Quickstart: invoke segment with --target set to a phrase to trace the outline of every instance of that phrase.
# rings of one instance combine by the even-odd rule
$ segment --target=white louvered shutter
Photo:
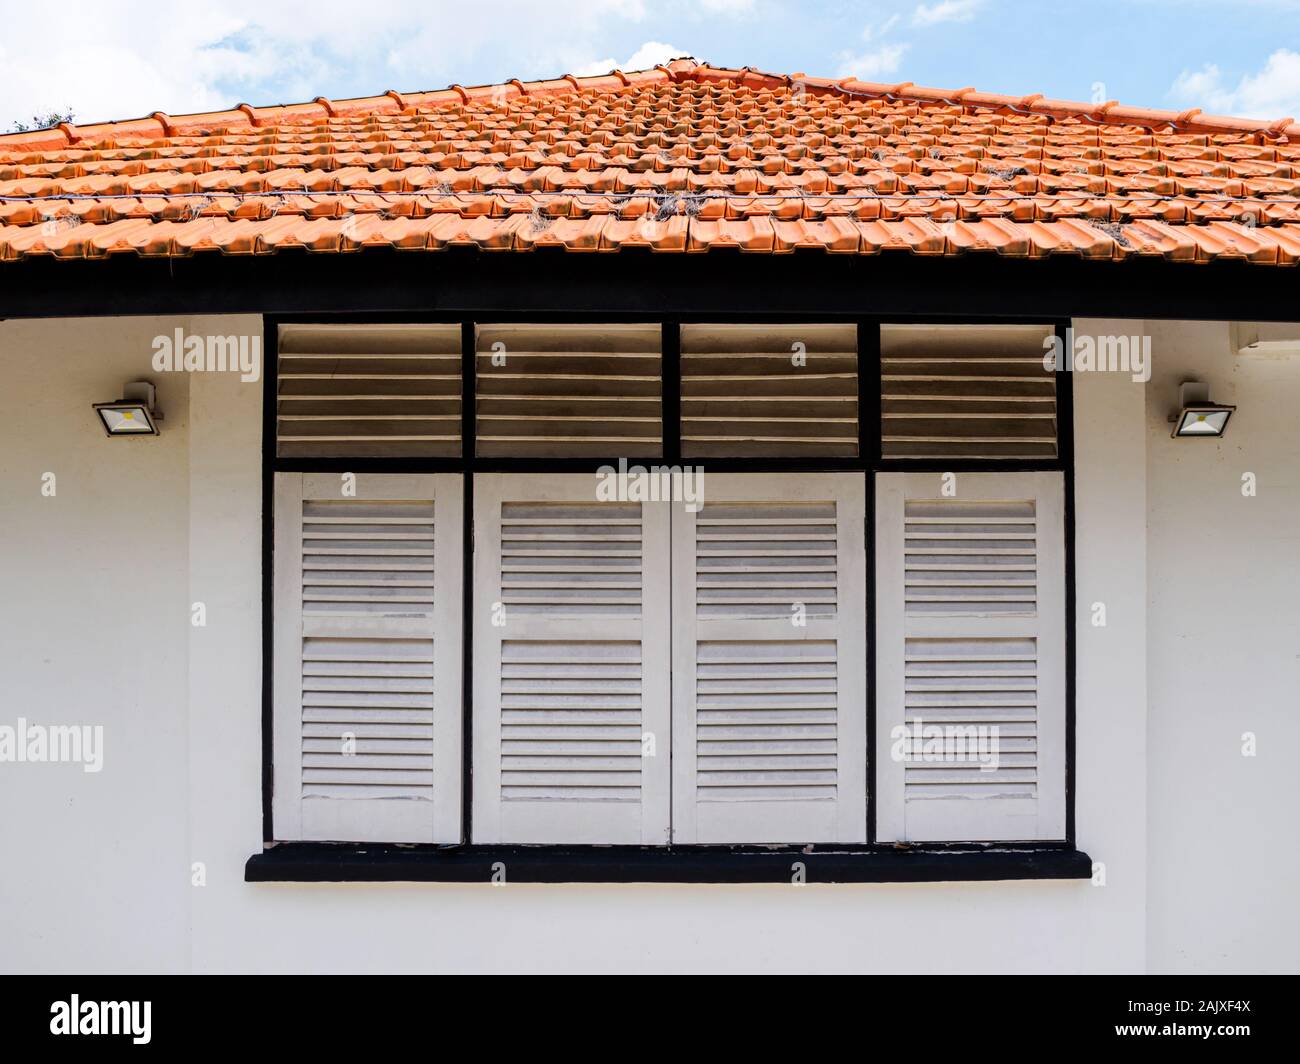
[[[474,602],[474,751],[472,836],[475,842],[664,844],[668,841],[670,791],[669,506],[659,503],[598,501],[595,475],[482,475],[475,477]]]
[[[883,473],[877,477],[877,836],[880,841],[1005,841],[1058,840],[1065,835],[1065,602],[1063,480],[1060,472],[956,473],[956,496],[942,495],[942,473]]]
[[[345,495],[345,476],[337,473],[280,473],[275,475],[274,606],[274,829],[278,840],[450,843],[460,842],[462,758],[461,636],[462,484],[458,475],[355,475],[355,495]]]
[[[866,841],[866,702],[864,486],[863,474],[714,474],[706,477],[704,506],[696,514],[674,504],[673,840],[682,843],[798,843]]]

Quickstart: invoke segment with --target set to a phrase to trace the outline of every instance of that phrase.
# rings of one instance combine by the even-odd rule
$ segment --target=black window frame
[[[500,864],[510,879],[538,882],[789,882],[801,863],[808,882],[845,882],[1089,878],[1093,862],[1075,846],[1075,648],[1074,439],[1072,376],[1063,369],[1056,372],[1057,454],[1054,459],[918,459],[881,457],[880,328],[898,324],[1051,326],[1063,342],[1071,319],[1054,316],[890,315],[816,311],[650,313],[604,309],[502,310],[485,306],[481,311],[263,314],[263,685],[262,728],[263,852],[250,857],[244,873],[248,881],[489,881]],[[868,841],[865,845],[761,846],[730,844],[639,846],[476,845],[472,843],[473,629],[473,580],[463,580],[462,767],[462,843],[451,845],[394,845],[276,841],[272,813],[273,765],[273,491],[276,472],[454,473],[464,476],[464,572],[472,573],[474,476],[483,472],[590,473],[622,459],[631,464],[699,464],[718,472],[858,472],[867,478],[867,793]],[[881,472],[1060,471],[1064,479],[1066,600],[1066,834],[1060,842],[881,844],[876,841],[876,642],[874,478]],[[476,453],[476,327],[504,324],[598,325],[624,323],[658,324],[662,330],[662,454],[570,458],[481,458]],[[401,458],[281,458],[276,453],[279,327],[290,324],[399,324],[460,324],[462,344],[462,445],[459,457]],[[836,324],[857,326],[859,447],[856,458],[694,458],[680,454],[680,327],[695,324]]]

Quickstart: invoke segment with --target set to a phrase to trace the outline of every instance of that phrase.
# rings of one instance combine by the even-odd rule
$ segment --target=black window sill
[[[802,863],[804,880],[809,883],[934,882],[1061,879],[1082,880],[1092,877],[1091,857],[1068,846],[955,845],[916,847],[812,848],[572,846],[497,846],[451,847],[309,843],[279,843],[249,858],[244,869],[246,882],[429,882],[490,883],[494,877],[517,883],[792,883]]]

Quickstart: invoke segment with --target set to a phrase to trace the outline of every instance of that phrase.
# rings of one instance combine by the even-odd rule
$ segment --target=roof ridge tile
[[[618,78],[626,89],[653,81],[679,83],[692,79],[745,84],[755,80],[768,88],[795,83],[856,95],[895,97],[928,104],[939,101],[970,106],[1011,106],[1052,117],[1108,122],[1115,111],[1116,124],[1140,124],[1217,133],[1245,133],[1276,139],[1300,137],[1300,126],[1290,117],[1274,121],[1223,116],[1206,116],[1198,107],[1180,112],[1151,110],[1121,105],[1113,100],[1100,105],[1046,99],[1041,93],[1015,98],[982,93],[972,87],[953,90],[926,87],[907,82],[887,85],[860,81],[851,77],[836,81],[764,72],[752,67],[720,68],[685,57],[629,74],[615,69],[607,75],[581,76],[566,75],[558,79],[580,92],[612,76]],[[265,107],[241,104],[232,109],[245,112],[251,125],[259,128],[277,121],[310,122],[314,108],[326,119],[338,116],[334,104],[321,96],[309,102]],[[141,124],[165,112],[155,112],[146,118],[94,123],[84,127],[63,123],[55,127],[71,145],[87,138],[82,129],[92,129],[99,137],[112,137],[116,130],[132,136]],[[0,134],[0,148],[40,150],[54,141],[54,130]],[[532,94],[518,78],[468,90],[457,83],[448,87],[465,103],[513,87],[521,97]],[[354,105],[366,100],[392,99],[402,112],[409,106],[408,97],[435,95],[431,93],[402,94],[390,89],[382,97],[362,98],[341,102]],[[164,116],[163,136],[172,136],[171,128],[193,127],[200,115]],[[348,117],[362,117],[366,112],[355,106],[347,108]],[[378,104],[371,113],[392,113]],[[231,112],[210,112],[214,117]]]

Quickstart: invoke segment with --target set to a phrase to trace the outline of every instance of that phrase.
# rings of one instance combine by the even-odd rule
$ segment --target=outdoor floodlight
[[[1210,437],[1217,438],[1223,436],[1229,419],[1236,406],[1211,403],[1208,384],[1192,381],[1181,384],[1179,390],[1179,401],[1180,411],[1169,419],[1174,423],[1173,438]]]
[[[92,404],[109,436],[158,435],[157,422],[162,419],[162,414],[155,409],[156,395],[155,385],[147,381],[137,381],[124,384],[122,399],[110,402]]]

